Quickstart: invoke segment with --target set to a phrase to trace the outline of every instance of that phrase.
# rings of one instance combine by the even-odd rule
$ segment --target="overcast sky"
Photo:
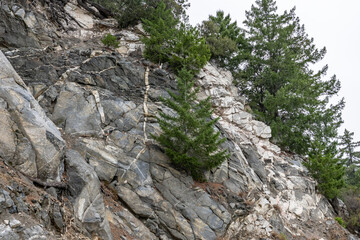
[[[277,0],[278,12],[281,13],[285,10],[289,10],[296,5],[296,14],[300,19],[301,24],[305,24],[305,28],[310,37],[314,38],[315,45],[319,48],[326,47],[327,53],[324,59],[320,62],[321,66],[327,64],[329,65],[328,78],[335,74],[342,84],[342,88],[339,94],[340,97],[345,97],[346,105],[343,114],[344,123],[341,132],[346,128],[350,131],[355,132],[355,139],[360,141],[360,77],[359,73],[360,67],[360,0],[355,0]],[[255,0],[189,0],[191,6],[188,11],[190,18],[190,23],[193,25],[200,23],[204,20],[208,19],[209,14],[214,15],[217,10],[222,10],[227,14],[229,13],[232,19],[237,21],[239,26],[243,27],[242,23],[245,19],[245,10],[250,10],[252,4],[255,4]]]

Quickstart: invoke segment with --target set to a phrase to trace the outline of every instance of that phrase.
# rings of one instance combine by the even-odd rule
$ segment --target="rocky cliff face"
[[[281,239],[282,233],[289,239],[356,239],[334,221],[334,210],[327,200],[316,192],[316,183],[308,176],[300,158],[283,152],[269,141],[271,129],[263,123],[253,119],[252,115],[245,111],[245,101],[238,94],[230,73],[209,64],[199,73],[197,84],[201,88],[200,99],[211,95],[216,116],[221,117],[216,127],[227,140],[223,145],[231,154],[230,158],[220,166],[207,174],[209,183],[195,183],[192,178],[172,167],[169,160],[158,145],[149,138],[149,133],[156,134],[161,130],[153,117],[160,111],[168,111],[159,101],[160,96],[167,97],[166,89],[174,89],[176,85],[173,74],[141,58],[141,27],[119,31],[114,28],[114,19],[99,20],[72,1],[63,1],[63,29],[54,23],[50,13],[52,1],[33,1],[31,5],[27,3],[2,1],[0,5],[0,101],[0,175],[3,180],[0,184],[0,239],[9,239],[135,239]],[[121,38],[121,47],[115,51],[109,51],[100,44],[100,37],[109,32]]]

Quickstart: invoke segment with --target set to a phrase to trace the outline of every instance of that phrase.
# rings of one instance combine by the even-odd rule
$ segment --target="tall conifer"
[[[162,99],[163,104],[172,110],[173,114],[161,112],[159,114],[158,121],[162,131],[161,136],[153,136],[164,148],[166,153],[169,157],[174,165],[187,171],[197,180],[204,181],[204,171],[209,170],[221,164],[228,156],[225,150],[221,150],[220,146],[226,139],[219,139],[220,132],[214,130],[214,126],[218,119],[211,119],[212,109],[209,97],[204,100],[198,101],[196,95],[200,89],[194,87],[194,78],[191,72],[183,68],[179,73],[177,81],[178,91],[177,93],[169,91],[171,98],[166,99]]]
[[[337,94],[340,89],[340,83],[334,75],[329,81],[322,80],[328,70],[327,66],[316,72],[312,70],[313,64],[323,59],[326,52],[326,48],[318,49],[314,46],[313,39],[306,34],[304,25],[300,25],[300,20],[295,14],[295,8],[280,15],[277,12],[276,2],[272,0],[257,0],[250,10],[246,12],[245,29],[245,36],[251,47],[248,52],[242,55],[244,68],[238,74],[241,91],[247,98],[252,109],[259,119],[271,126],[274,141],[284,148],[304,155],[309,149],[311,141],[320,136],[328,141],[336,137],[338,128],[342,122],[341,111],[344,106],[343,100],[329,107],[329,98]]]

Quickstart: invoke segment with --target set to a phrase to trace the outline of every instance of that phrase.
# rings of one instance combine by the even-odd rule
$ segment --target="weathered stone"
[[[64,19],[57,19],[65,25],[63,31],[49,19],[47,0],[42,7],[34,8],[23,1],[16,4],[0,3],[0,47],[18,47],[6,53],[17,70],[49,117],[65,130],[68,146],[76,148],[80,153],[67,152],[66,170],[69,186],[69,197],[74,209],[75,225],[89,237],[109,239],[110,231],[106,219],[113,224],[114,229],[121,231],[120,239],[234,239],[270,239],[272,232],[284,233],[288,237],[303,239],[315,233],[319,239],[332,239],[328,232],[344,233],[341,229],[330,229],[336,226],[332,209],[327,200],[315,192],[316,183],[306,175],[306,171],[297,157],[282,153],[278,147],[268,141],[271,136],[270,128],[263,123],[254,120],[244,98],[239,96],[230,72],[218,68],[213,64],[207,64],[199,74],[197,84],[201,89],[199,95],[202,100],[211,95],[214,108],[214,117],[220,117],[217,126],[226,140],[223,147],[229,149],[230,158],[219,167],[208,172],[209,183],[195,184],[191,177],[172,168],[171,162],[160,147],[151,141],[144,142],[144,135],[159,134],[160,128],[153,118],[149,118],[144,131],[143,126],[144,74],[145,66],[150,68],[149,79],[150,85],[148,104],[151,115],[156,115],[158,111],[171,112],[168,108],[158,104],[160,96],[167,97],[165,89],[176,90],[176,82],[165,65],[161,68],[139,58],[143,45],[138,40],[146,33],[137,25],[135,34],[129,29],[119,32],[111,27],[115,24],[114,20],[98,20],[72,0],[66,4]],[[21,104],[3,96],[10,93],[7,89],[0,93],[0,123],[7,128],[0,128],[0,157],[31,176],[38,176],[38,149],[50,149],[46,140],[56,144],[57,138],[48,133],[40,134],[43,126],[33,130],[39,133],[39,141],[34,141],[21,124],[16,111],[20,112],[38,108],[20,77],[13,73],[0,80],[13,78],[13,83],[23,90],[16,96],[23,100]],[[27,228],[24,233],[17,233],[20,239],[53,239],[45,230],[51,222],[61,230],[63,225],[61,211],[54,205],[39,204],[33,198],[29,210],[35,209],[42,225]],[[24,211],[23,202],[16,192],[17,186],[9,185],[7,192],[0,192],[0,202],[2,213]],[[109,205],[106,213],[98,178],[124,189],[118,189],[121,203],[115,202]],[[115,52],[109,53],[97,42],[105,32],[110,32],[121,38],[121,56]],[[41,49],[30,49],[18,48],[26,46],[35,47],[41,44],[48,47]],[[241,148],[252,150],[245,157]],[[233,215],[228,212],[227,207],[232,208]],[[32,115],[35,120],[43,115]],[[60,160],[59,173],[63,173]],[[6,85],[0,84],[0,91]],[[52,206],[49,213],[46,206]],[[105,186],[103,191],[108,194]]]
[[[130,235],[135,238],[153,240],[158,239],[144,224],[131,213],[125,209],[121,209],[123,210],[118,211],[115,213],[113,213],[108,210],[106,212],[109,223],[110,222],[116,226],[121,228],[126,231]]]
[[[100,189],[100,182],[93,168],[88,164],[86,162],[78,152],[73,150],[68,150],[66,153],[66,168],[69,179],[69,189],[73,197],[72,203],[73,201],[75,215],[78,220],[83,223],[88,232],[93,236],[97,235],[105,239],[112,239],[112,235],[110,229],[109,224],[105,216],[105,208],[103,198]]]
[[[89,12],[70,2],[65,6],[65,10],[68,14],[79,22],[82,28],[89,29],[93,28],[94,24],[94,22],[93,18],[89,13]]]
[[[130,208],[134,213],[142,217],[149,217],[154,216],[154,211],[146,204],[142,201],[141,200],[138,195],[129,189],[123,186],[116,186],[116,191],[118,195]]]
[[[111,145],[106,145],[104,141],[98,140],[87,139],[83,139],[76,144],[76,149],[89,159],[89,164],[94,167],[94,169],[100,179],[109,182],[111,182],[115,176],[118,170],[117,168],[121,167],[124,169],[129,169],[131,164],[135,159],[126,155],[122,149],[116,147]]]
[[[255,151],[250,148],[243,148],[243,151],[250,166],[255,172],[262,181],[264,183],[268,182],[267,181],[267,176],[263,162],[259,159],[259,157]]]
[[[267,138],[265,139],[271,138],[271,128],[262,122],[257,121],[253,120],[252,122],[253,126],[253,129],[256,135],[257,136],[263,138]]]
[[[46,240],[47,238],[46,234],[41,226],[37,225],[27,228],[23,231],[23,235],[24,239],[31,239],[42,240]]]
[[[345,204],[341,199],[337,198],[335,198],[332,203],[332,207],[333,206],[336,213],[343,218],[345,218],[349,217],[349,212]]]
[[[0,155],[4,160],[8,161],[13,159],[16,151],[16,145],[15,143],[16,137],[13,131],[12,127],[15,123],[11,120],[11,117],[9,113],[6,109],[5,107],[0,107],[0,125],[2,126],[0,129]],[[1,105],[3,106],[7,106],[7,104],[4,100],[0,99],[2,103]]]
[[[54,223],[55,227],[61,231],[63,231],[63,230],[65,226],[63,219],[63,217],[60,208],[58,204],[55,204],[52,211],[52,215],[51,217]]]
[[[21,222],[19,220],[15,219],[11,219],[9,222],[9,226],[12,228],[16,228],[21,226]]]
[[[65,87],[63,91],[61,91],[54,109],[52,116],[52,120],[59,126],[64,128],[65,132],[75,135],[86,136],[96,136],[100,135],[102,130],[101,125],[100,115],[97,108],[94,96],[93,95],[83,96],[85,95],[83,91],[80,87],[73,83],[68,83]]]
[[[98,27],[102,28],[106,27],[107,28],[117,28],[118,26],[118,21],[116,19],[112,18],[107,18],[109,19],[101,19],[103,20],[96,19],[94,20],[94,24]]]
[[[46,117],[45,113],[38,103],[27,90],[21,79],[0,50],[0,97],[6,101],[9,109],[11,109],[11,117],[16,123],[18,128],[22,133],[30,142],[36,154],[36,168],[28,172],[37,173],[33,176],[46,180],[51,179],[51,180],[60,181],[60,166],[64,145],[65,145],[60,133],[54,124]]]
[[[115,100],[106,100],[102,102],[104,109],[106,117],[106,123],[114,122],[119,119],[121,119],[124,115],[126,113],[136,108],[136,104],[130,101],[125,101],[120,98],[119,98]]]
[[[0,224],[0,239],[5,240],[20,240],[20,236],[11,229],[11,227],[4,224]]]
[[[40,47],[40,45],[36,38],[31,32],[23,22],[21,18],[16,18],[9,8],[7,12],[0,8],[0,46],[3,47]]]
[[[216,170],[214,170],[212,181],[219,183],[222,183],[228,179],[229,175],[228,161],[224,161]]]

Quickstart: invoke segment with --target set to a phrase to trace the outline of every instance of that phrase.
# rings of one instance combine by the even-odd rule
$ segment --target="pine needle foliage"
[[[214,130],[214,126],[218,119],[211,119],[212,110],[210,98],[198,101],[196,96],[199,90],[198,88],[194,88],[194,77],[190,70],[183,69],[179,72],[177,81],[178,93],[168,91],[171,97],[166,99],[161,99],[164,105],[171,109],[173,113],[160,112],[157,119],[162,132],[159,136],[151,136],[164,147],[166,153],[176,167],[185,170],[193,176],[193,178],[199,181],[204,181],[204,171],[210,170],[219,165],[228,157],[227,150],[220,150],[220,146],[225,140],[225,138],[219,140],[220,132]]]
[[[143,19],[143,27],[145,31],[149,34],[149,37],[145,37],[141,40],[145,45],[144,57],[155,63],[163,63],[168,62],[175,40],[177,32],[177,25],[179,24],[179,20],[174,17],[170,9],[167,9],[165,4],[162,0],[156,9],[148,19]]]
[[[346,166],[348,167],[352,165],[353,164],[359,164],[360,160],[358,157],[358,156],[360,153],[359,151],[355,151],[356,148],[360,146],[360,141],[353,141],[354,136],[354,132],[350,132],[349,130],[345,129],[344,132],[345,133],[341,136],[339,145],[340,147],[340,151],[345,155],[346,159]]]
[[[170,66],[176,73],[185,67],[193,73],[197,73],[207,62],[210,58],[210,51],[204,39],[201,37],[197,28],[181,23],[178,19],[174,17],[170,9],[167,9],[164,2],[161,2],[151,16],[147,19],[143,19],[143,24],[144,30],[150,35],[143,38],[142,40],[145,45],[144,57],[155,63],[169,63]]]
[[[243,34],[238,26],[236,21],[232,22],[229,14],[225,16],[224,11],[218,10],[215,16],[209,15],[209,19],[202,22],[200,29],[201,34],[205,39],[211,51],[211,59],[215,60],[219,66],[223,67],[231,71],[237,68],[240,63],[239,58],[240,52],[246,48],[246,42]]]
[[[161,0],[90,0],[102,6],[111,11],[113,16],[118,20],[119,27],[122,28],[135,25],[139,23],[143,19],[148,17],[158,6]],[[170,9],[173,16],[178,19],[187,19],[186,13],[185,11],[190,5],[187,0],[164,0],[167,9]]]
[[[105,37],[101,39],[102,43],[107,47],[109,47],[118,48],[120,43],[117,40],[116,36],[111,35],[113,34],[108,33],[108,34],[104,36]]]
[[[340,91],[340,82],[334,75],[328,80],[321,80],[326,74],[328,67],[324,67],[318,71],[311,70],[313,65],[323,59],[326,53],[326,48],[317,49],[313,39],[309,37],[299,19],[295,14],[295,8],[281,14],[277,13],[276,0],[256,0],[250,11],[246,11],[245,30],[245,38],[251,47],[241,54],[243,69],[238,70],[237,79],[242,94],[247,97],[250,106],[259,120],[271,126],[274,142],[283,148],[301,154],[306,154],[310,147],[310,143],[315,137],[318,127],[324,130],[321,134],[330,139],[337,136],[336,131],[342,122],[341,111],[344,106],[344,99],[329,107],[329,99]]]
[[[339,195],[341,190],[345,185],[345,170],[344,161],[337,156],[336,143],[326,145],[320,141],[314,141],[312,144],[312,148],[308,155],[308,161],[303,163],[308,169],[312,177],[316,179],[318,183],[317,188],[323,195],[329,199],[333,199]]]
[[[201,37],[199,32],[196,27],[188,26],[183,23],[181,23],[175,39],[174,45],[171,50],[171,55],[169,59],[169,64],[176,72],[184,68],[188,69],[194,74],[198,73],[203,66],[207,63],[211,55],[210,50],[207,45],[204,38]]]
[[[351,132],[345,128],[344,133],[340,138],[340,142],[339,145],[340,147],[340,151],[345,162],[346,168],[347,166],[346,173],[346,183],[352,186],[356,186],[356,187],[360,188],[360,170],[359,166],[360,160],[360,152],[355,150],[360,146],[360,141],[355,141],[353,140],[354,136],[354,132]]]

